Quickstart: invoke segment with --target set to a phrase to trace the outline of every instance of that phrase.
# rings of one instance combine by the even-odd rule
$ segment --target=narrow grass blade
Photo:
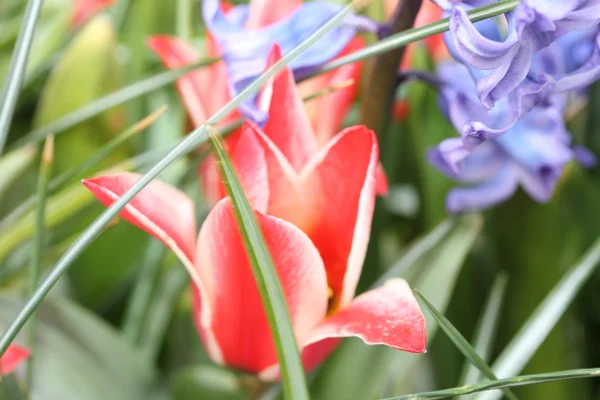
[[[240,230],[260,294],[276,349],[281,373],[284,392],[287,399],[309,399],[308,389],[306,383],[303,366],[283,292],[276,271],[273,261],[253,211],[237,177],[232,164],[217,136],[211,136],[211,143],[219,159],[225,182],[234,207],[233,207]]]
[[[18,147],[30,142],[36,142],[42,140],[51,133],[56,135],[78,124],[94,117],[112,108],[143,95],[151,92],[175,81],[191,71],[198,68],[209,65],[219,60],[216,58],[211,58],[202,60],[184,67],[160,73],[135,83],[98,99],[46,125],[32,131],[28,133],[14,143],[14,147]]]
[[[466,358],[490,380],[497,380],[497,378],[493,371],[470,344],[451,323],[448,319],[443,316],[421,293],[415,290],[415,295],[428,310],[434,318],[441,328]],[[517,397],[513,393],[508,390],[504,390],[504,395],[511,400],[517,400]]]
[[[30,264],[28,296],[31,296],[37,287],[40,275],[42,254],[43,253],[45,233],[45,214],[48,183],[54,156],[54,138],[51,134],[47,139],[43,147],[37,186],[37,192],[39,200],[36,215],[35,225],[36,225],[35,233]],[[33,371],[35,356],[36,339],[37,333],[36,314],[32,314],[29,322],[28,343],[31,355],[27,362],[26,374],[27,390],[27,399],[31,396],[30,390],[33,380]]]
[[[163,106],[123,132],[112,140],[103,145],[99,150],[81,163],[64,172],[50,181],[48,185],[48,193],[52,194],[56,192],[66,184],[72,181],[91,169],[121,145],[146,128],[165,112],[168,106]],[[0,222],[0,231],[8,229],[34,207],[39,196],[34,195],[23,202]]]
[[[486,361],[489,359],[494,341],[497,327],[500,319],[500,313],[507,287],[508,279],[506,273],[500,273],[495,279],[485,306],[483,312],[482,317],[479,321],[475,331],[474,347],[477,353]],[[479,381],[481,374],[478,369],[469,362],[466,362],[458,384],[462,385]]]
[[[510,376],[518,373],[523,369],[569,306],[583,285],[593,272],[600,261],[600,239],[597,239],[578,264],[574,265],[541,303],[524,325],[502,352],[492,366],[498,376]],[[480,397],[487,400],[499,398],[491,393]]]
[[[292,60],[336,26],[353,10],[354,4],[349,4],[319,28],[304,41],[285,55],[251,83],[203,124],[186,136],[163,157],[127,191],[116,201],[95,219],[57,262],[53,268],[26,303],[0,339],[0,356],[5,352],[29,317],[71,264],[118,214],[144,187],[162,171],[177,159],[207,140],[206,134],[208,130],[239,106],[247,98],[258,91],[263,84],[274,76]]]
[[[520,376],[490,381],[448,389],[436,391],[419,393],[385,399],[381,400],[406,400],[435,399],[446,398],[455,396],[500,389],[557,381],[562,380],[600,377],[600,368],[584,369],[570,370],[550,373]]]
[[[0,105],[0,156],[3,152],[4,148],[21,87],[26,70],[29,53],[33,39],[42,4],[42,0],[29,0],[25,12],[15,47],[12,55],[11,62],[2,93]]]

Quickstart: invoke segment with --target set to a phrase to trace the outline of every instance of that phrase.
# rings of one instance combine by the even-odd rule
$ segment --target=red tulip
[[[5,352],[0,358],[0,376],[7,375],[11,373],[24,361],[29,357],[30,351],[26,348],[15,344],[11,344]]]
[[[425,340],[424,318],[407,284],[401,279],[391,280],[384,286],[354,298],[366,250],[374,207],[378,152],[377,140],[373,132],[361,125],[345,129],[322,146],[313,131],[290,71],[285,70],[271,81],[259,100],[269,103],[269,120],[263,130],[247,121],[238,135],[228,142],[228,150],[271,252],[286,298],[296,336],[307,371],[321,362],[341,337],[359,337],[369,344],[384,344],[393,348],[413,352],[424,352]],[[276,353],[259,294],[232,209],[231,200],[226,197],[217,203],[206,219],[197,238],[193,203],[185,194],[159,181],[153,181],[121,213],[122,217],[161,240],[177,254],[187,268],[194,284],[195,320],[202,339],[211,358],[217,362],[255,373],[264,379],[276,379],[278,375]],[[109,205],[134,184],[138,176],[130,172],[89,179],[83,182],[104,204]],[[279,57],[275,50],[272,62]]]
[[[107,8],[113,4],[115,0],[74,0],[75,5],[75,9],[74,13],[72,17],[71,24],[73,27],[77,27],[81,25],[85,22],[95,14]]]

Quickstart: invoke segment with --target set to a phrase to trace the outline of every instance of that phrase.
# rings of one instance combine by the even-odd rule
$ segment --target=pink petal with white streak
[[[196,261],[201,278],[206,288],[199,319],[202,327],[212,332],[221,352],[221,358],[213,357],[216,361],[251,372],[256,373],[277,362],[274,344],[257,286],[233,212],[231,200],[226,197],[214,207],[201,228],[197,249]],[[318,252],[307,236],[293,225],[281,219],[255,212],[258,221],[275,265],[287,302],[297,340],[301,343],[307,341],[315,327],[323,320],[327,307],[327,285],[323,264]]]

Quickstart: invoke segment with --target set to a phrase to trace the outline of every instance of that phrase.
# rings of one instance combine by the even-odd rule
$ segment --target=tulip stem
[[[360,122],[376,132],[380,148],[386,148],[385,134],[388,130],[396,85],[398,77],[398,69],[406,48],[399,47],[394,50],[378,55],[372,68],[367,87],[367,95],[363,96],[360,111]],[[368,249],[366,262],[370,267],[365,269],[372,272],[362,278],[365,285],[369,285],[375,280],[380,268],[379,250],[380,234],[386,224],[387,218],[386,212],[381,199],[377,199],[371,230],[371,237]],[[388,34],[395,34],[406,30],[412,27],[421,5],[421,0],[401,0],[398,4],[391,21],[386,29]]]
[[[379,138],[381,147],[385,146],[383,139],[389,125],[391,110],[393,102],[399,66],[405,51],[405,47],[400,47],[379,55],[375,59],[367,90],[368,95],[363,97],[360,120],[364,124],[376,132]],[[422,2],[421,0],[401,0],[397,6],[389,26],[389,34],[396,34],[412,28]]]
[[[44,245],[45,227],[45,212],[49,178],[53,161],[54,145],[54,136],[48,136],[43,148],[38,178],[37,187],[38,196],[39,200],[36,215],[36,228],[34,240],[32,246],[32,254],[30,264],[28,293],[29,297],[33,294],[38,284],[40,274],[41,260]],[[26,373],[26,398],[30,399],[32,390],[33,375],[37,330],[37,322],[36,315],[34,312],[29,320],[28,331],[28,345],[31,355],[27,362]]]

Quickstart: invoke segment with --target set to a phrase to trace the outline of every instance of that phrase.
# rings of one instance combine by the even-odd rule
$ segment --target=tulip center
[[[328,285],[327,291],[328,299],[328,303],[326,317],[329,317],[336,313],[339,309],[340,297],[336,296],[334,291],[332,287]]]

